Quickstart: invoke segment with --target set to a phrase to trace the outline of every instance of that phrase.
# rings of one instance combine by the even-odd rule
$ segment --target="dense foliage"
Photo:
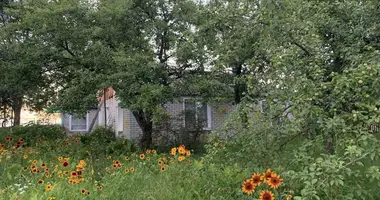
[[[31,1],[1,2],[0,57],[0,97],[0,107],[5,113],[12,110],[17,114],[24,103],[37,110],[53,103],[64,111],[82,113],[95,104],[98,91],[111,87],[115,89],[123,107],[132,111],[143,132],[139,147],[150,148],[153,144],[153,125],[164,118],[163,104],[183,96],[200,98],[204,102],[233,102],[237,109],[232,113],[222,129],[211,134],[206,155],[188,165],[175,165],[163,175],[159,169],[150,170],[150,164],[139,163],[135,176],[115,176],[102,172],[95,174],[88,184],[102,181],[109,188],[120,188],[129,192],[135,199],[152,197],[166,199],[215,199],[261,198],[258,190],[274,184],[264,178],[262,186],[256,185],[255,178],[243,180],[255,172],[265,172],[269,168],[279,173],[284,180],[278,192],[271,189],[261,195],[278,199],[289,198],[288,193],[295,199],[379,199],[376,189],[380,186],[379,149],[380,95],[380,25],[380,2],[376,0],[325,1],[321,0],[259,0],[255,1],[237,0],[218,0],[200,1],[182,0],[74,1],[70,0],[52,1],[43,0]],[[67,141],[55,127],[46,128],[31,126],[29,131],[15,128],[4,136],[21,137],[31,144],[38,143],[32,151],[43,152],[41,160],[52,162],[63,153],[77,162],[81,159],[99,172],[108,160],[100,160],[110,154],[117,157],[134,152],[136,148],[129,142],[106,135],[110,130],[99,130],[92,135],[74,139],[73,152],[49,146],[52,142]],[[0,190],[9,196],[10,184],[21,184],[14,177],[20,175],[20,167],[16,162],[14,167],[0,163],[4,178]],[[2,157],[25,162],[17,148],[3,153]],[[32,195],[49,195],[35,188]],[[117,200],[126,194],[110,192],[106,195],[114,194]],[[133,179],[133,184],[120,184]],[[148,182],[149,190],[141,189]],[[61,185],[59,190],[71,191]]]

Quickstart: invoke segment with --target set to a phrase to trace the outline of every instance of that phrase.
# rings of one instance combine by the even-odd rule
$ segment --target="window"
[[[87,113],[85,117],[82,117],[70,115],[69,125],[70,131],[87,131],[88,129],[88,115]]]
[[[192,100],[193,99],[184,99],[184,124],[185,128],[190,130],[194,130],[198,128],[203,127],[203,129],[210,130],[211,128],[211,108],[206,104]]]

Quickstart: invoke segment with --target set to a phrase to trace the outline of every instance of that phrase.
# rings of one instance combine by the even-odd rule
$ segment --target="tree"
[[[14,113],[13,125],[20,125],[20,115],[22,107],[26,105],[31,109],[36,110],[40,110],[49,103],[52,96],[54,96],[54,90],[52,86],[53,80],[49,73],[51,68],[50,52],[45,50],[44,45],[39,38],[35,36],[29,26],[25,23],[28,11],[25,3],[21,2],[11,3],[7,2],[6,4],[1,4],[3,12],[1,12],[2,18],[0,36],[2,40],[0,43],[1,54],[0,61],[0,68],[1,74],[0,81],[1,101],[4,111],[9,111],[9,107]]]

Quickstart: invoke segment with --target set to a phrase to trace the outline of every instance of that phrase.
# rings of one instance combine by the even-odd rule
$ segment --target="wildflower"
[[[6,141],[9,142],[13,140],[13,138],[8,136],[7,138],[6,136]]]
[[[136,170],[132,167],[130,169],[131,174],[132,173]]]
[[[33,160],[32,162],[35,166],[37,164],[37,160]]]
[[[254,192],[255,188],[255,186],[251,179],[248,179],[244,181],[242,185],[242,191],[247,194],[250,195]]]
[[[290,200],[292,197],[292,195],[287,195],[286,200]]]
[[[42,168],[45,168],[46,166],[45,162],[44,164],[43,162],[41,165]]]
[[[256,173],[252,174],[252,180],[255,186],[260,185],[261,184],[261,180],[262,178],[260,174],[261,173]]]
[[[100,190],[100,191],[104,188],[101,186],[102,185],[98,186],[98,190]]]
[[[125,156],[125,160],[128,161],[131,159],[127,156]]]
[[[89,197],[91,193],[88,191],[87,190],[87,194]]]
[[[64,161],[63,160],[63,157],[61,156],[60,156],[56,159],[60,162]]]
[[[273,173],[270,180],[268,181],[268,185],[272,186],[270,187],[276,189],[281,185],[281,183],[283,180],[280,176]]]
[[[107,156],[108,161],[110,158],[111,160],[111,156]]]
[[[274,200],[274,194],[271,192],[267,190],[265,191],[261,191],[259,199],[262,200]]]
[[[149,161],[150,161],[150,157],[146,157],[146,160]]]
[[[45,182],[43,180],[39,180],[38,183],[39,184],[43,184]]]
[[[45,186],[45,190],[47,191],[51,191],[53,188],[54,187],[50,184],[49,184]]]
[[[191,151],[190,150],[186,150],[185,154],[186,152],[186,156],[190,156],[191,155]]]
[[[125,173],[129,173],[129,168],[125,168],[124,171]]]
[[[263,177],[264,182],[266,182],[270,180],[272,176],[272,173],[270,169],[269,169],[264,173],[262,179]]]
[[[164,167],[162,167],[160,168],[161,172],[163,172],[167,169]]]
[[[119,160],[114,160],[113,163],[117,165],[121,163],[120,162]]]
[[[184,145],[180,145],[178,149],[178,153],[182,155],[186,154],[186,149]]]
[[[84,160],[80,160],[79,164],[83,167],[85,167],[87,165],[85,161]]]
[[[76,171],[72,171],[70,174],[70,177],[73,178],[77,177],[77,172]]]
[[[185,156],[179,156],[178,158],[178,162],[179,160],[180,162],[184,160],[185,160]]]
[[[67,175],[68,173],[68,171],[63,171],[63,174]]]
[[[161,165],[163,164],[163,161],[162,160],[158,160],[158,164]]]
[[[139,158],[140,156],[140,159],[144,159],[145,157],[145,155],[144,154],[140,154]]]
[[[86,193],[86,189],[82,188],[81,190],[81,194],[85,194]]]
[[[23,158],[26,159],[28,158],[28,155],[24,155]]]
[[[150,149],[146,149],[146,154],[150,154],[151,152],[151,150]]]
[[[170,155],[175,156],[177,151],[177,149],[175,147],[171,149],[170,154]]]
[[[154,149],[152,149],[152,153],[155,154],[158,152]]]
[[[61,173],[59,173],[58,176],[59,178],[63,178],[63,174]]]
[[[62,164],[63,167],[67,167],[69,164],[69,162],[68,161],[64,161]]]
[[[57,199],[53,196],[52,196],[47,199],[49,200],[53,200]]]
[[[22,169],[27,170],[28,168],[28,166],[26,166]]]

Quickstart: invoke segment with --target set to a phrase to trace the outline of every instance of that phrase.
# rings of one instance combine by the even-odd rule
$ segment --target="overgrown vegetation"
[[[123,108],[131,110],[143,133],[137,150],[131,142],[115,138],[111,129],[99,129],[89,136],[66,138],[58,127],[27,126],[1,130],[0,142],[7,145],[2,151],[0,167],[2,177],[0,186],[3,196],[40,199],[53,195],[59,198],[82,198],[79,188],[92,189],[89,198],[106,198],[124,199],[126,194],[133,199],[241,199],[264,198],[265,193],[269,199],[380,199],[376,190],[380,185],[379,151],[380,95],[380,27],[380,2],[376,0],[324,1],[287,0],[275,1],[211,0],[206,2],[186,0],[149,0],[103,1],[53,1],[38,0],[1,3],[2,18],[0,34],[3,39],[0,45],[0,100],[3,116],[10,117],[10,111],[15,113],[14,124],[18,124],[20,106],[26,104],[37,110],[53,103],[68,112],[83,113],[96,103],[97,92],[109,87],[114,88]],[[175,156],[156,154],[140,159],[138,154],[159,143],[176,145],[189,141],[187,148],[199,141],[198,133],[186,135],[182,132],[165,132],[165,123],[161,128],[164,136],[170,135],[168,142],[153,134],[153,128],[165,119],[164,104],[184,96],[196,98],[208,103],[234,103],[236,108],[221,130],[209,134],[205,154],[196,159],[185,157],[185,163],[177,159],[162,172],[152,160],[164,157],[169,160]],[[31,156],[39,162],[46,162],[53,167],[59,155],[69,158],[70,163],[86,162],[86,179],[78,184],[68,185],[66,180],[49,177],[47,184],[53,184],[53,190],[44,192],[36,177],[42,178],[42,174],[25,174],[22,170]],[[276,172],[270,180],[283,180],[278,191],[267,187],[274,184],[263,178],[261,186],[257,185],[255,177],[249,178],[253,172],[267,172],[268,168]],[[121,166],[135,167],[135,174],[125,174],[113,160],[121,162],[125,156],[129,156]],[[33,184],[23,195],[14,188],[29,183]],[[104,184],[104,190],[96,191],[99,184]],[[115,171],[105,169],[115,163]],[[29,151],[38,153],[22,157]],[[21,79],[14,79],[19,74],[25,74]],[[57,91],[58,85],[60,95],[51,95]],[[15,138],[10,146],[9,137]],[[260,195],[262,189],[270,190]],[[27,142],[21,144],[18,137]]]

